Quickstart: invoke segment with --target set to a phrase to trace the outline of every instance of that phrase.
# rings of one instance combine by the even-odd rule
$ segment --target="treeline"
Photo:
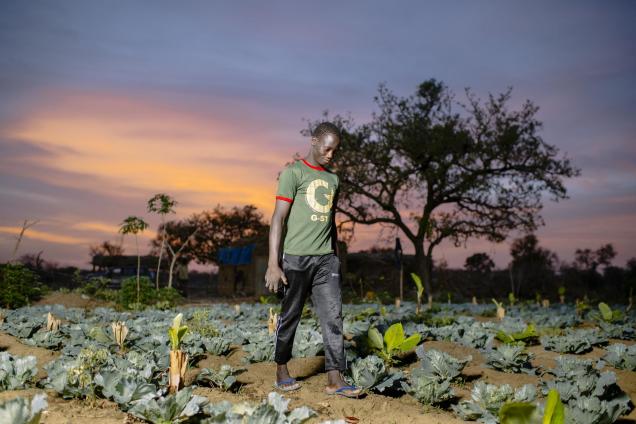
[[[536,236],[531,234],[513,241],[510,251],[511,260],[505,268],[497,269],[492,259],[487,253],[479,252],[468,257],[462,269],[451,269],[443,260],[435,262],[432,285],[436,288],[433,294],[435,301],[470,302],[474,296],[481,302],[490,302],[492,298],[507,299],[512,293],[516,299],[534,300],[538,298],[558,302],[563,295],[566,302],[586,299],[627,304],[636,289],[636,257],[629,260],[624,268],[612,264],[617,253],[611,244],[606,244],[596,249],[584,248],[575,250],[573,262],[561,261],[554,252],[540,246]],[[399,295],[399,271],[393,249],[375,247],[368,250],[348,255],[344,286],[351,299],[366,297],[370,291],[375,296],[383,296],[388,300]],[[406,298],[415,298],[415,286],[409,275],[416,270],[415,259],[412,255],[404,255],[404,287]]]

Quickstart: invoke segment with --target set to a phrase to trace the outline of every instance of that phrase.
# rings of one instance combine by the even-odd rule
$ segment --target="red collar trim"
[[[312,165],[309,163],[303,158],[302,161],[304,164],[311,168],[315,170],[321,171],[325,171],[325,168],[324,168],[320,166],[316,166]]]

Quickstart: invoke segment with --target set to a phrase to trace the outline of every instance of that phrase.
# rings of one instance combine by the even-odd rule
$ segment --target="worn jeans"
[[[283,289],[282,308],[278,321],[276,332],[275,359],[276,364],[286,364],[291,358],[295,334],[307,296],[310,295],[314,309],[318,316],[322,331],[325,356],[325,371],[336,370],[344,371],[346,367],[346,360],[344,348],[340,278],[340,262],[337,256],[333,254],[309,256],[283,255],[282,268],[288,283]]]

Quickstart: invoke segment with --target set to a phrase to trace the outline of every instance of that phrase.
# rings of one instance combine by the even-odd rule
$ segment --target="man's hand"
[[[269,265],[267,269],[265,277],[266,287],[272,292],[277,292],[281,280],[287,286],[287,280],[281,268],[277,265],[270,266]]]

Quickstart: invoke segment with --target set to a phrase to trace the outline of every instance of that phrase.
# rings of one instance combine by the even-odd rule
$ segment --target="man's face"
[[[339,138],[333,134],[328,133],[320,136],[321,137],[313,138],[312,141],[313,147],[316,154],[317,161],[324,166],[329,165],[331,162],[340,142]]]

